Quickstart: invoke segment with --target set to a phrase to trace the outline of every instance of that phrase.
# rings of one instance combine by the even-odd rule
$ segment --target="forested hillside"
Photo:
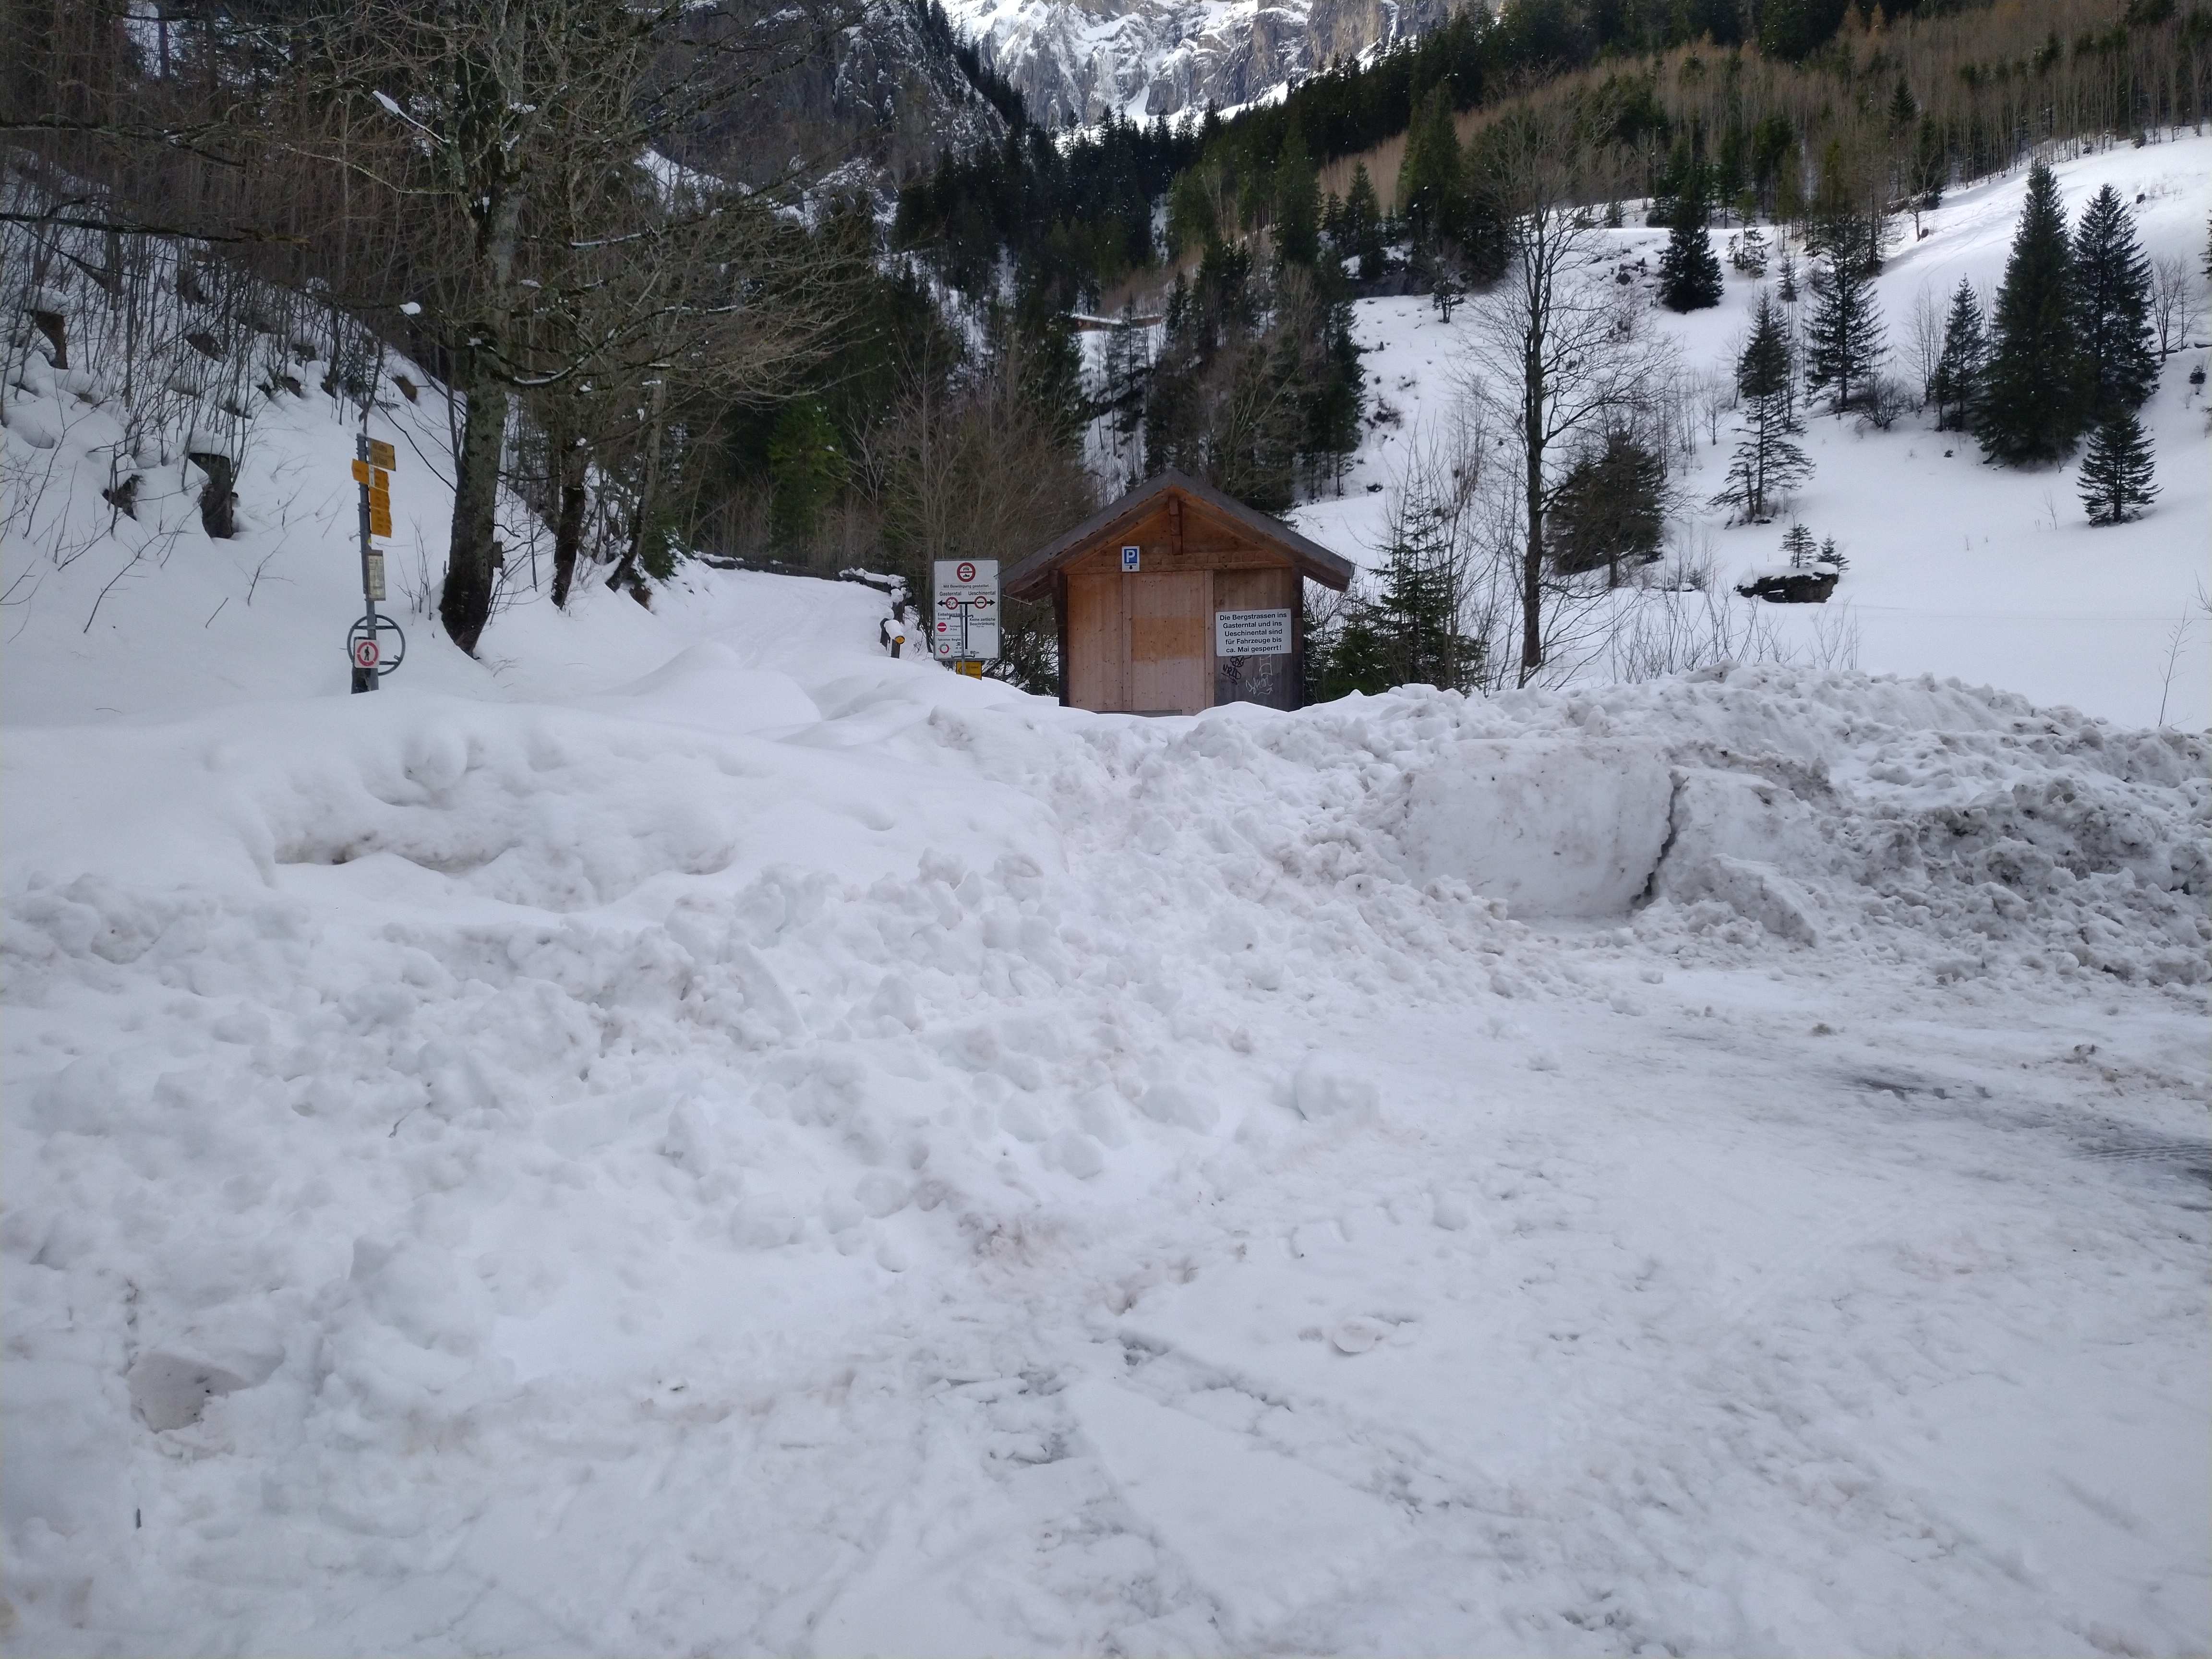
[[[398,7],[269,13],[178,6],[144,20],[115,5],[15,12],[8,281],[21,310],[72,273],[112,296],[118,341],[200,336],[203,378],[246,374],[252,312],[296,312],[357,400],[373,396],[379,343],[405,352],[451,399],[455,515],[439,587],[444,626],[472,647],[509,581],[503,549],[547,526],[556,596],[588,577],[643,597],[685,556],[918,573],[934,557],[1035,545],[1136,473],[1176,465],[1272,510],[1338,489],[1377,404],[1353,345],[1350,305],[1369,296],[1433,293],[1443,307],[1496,280],[1514,252],[1510,226],[1539,199],[1668,221],[1680,201],[1723,228],[1755,219],[1809,255],[1846,216],[1887,231],[1919,204],[2070,137],[2197,121],[2205,102],[2209,14],[2157,0],[1881,9],[1799,3],[1736,9],[1522,0],[1310,78],[1279,103],[1236,115],[1048,135],[937,10],[898,11],[898,32],[825,0],[812,7],[627,13],[618,24],[586,6],[446,18]],[[145,285],[177,255],[222,297],[196,328],[161,321]],[[1051,647],[1030,618],[1001,672],[1046,684]],[[914,161],[910,122],[933,107],[955,142],[928,165]],[[1082,349],[1074,318],[1101,311],[1125,325]],[[1538,128],[1551,181],[1516,164]],[[101,344],[101,370],[133,380],[131,352]],[[890,124],[863,142],[853,111]]]

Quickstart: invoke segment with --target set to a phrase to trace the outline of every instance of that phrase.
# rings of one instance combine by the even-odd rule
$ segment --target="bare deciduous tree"
[[[1916,408],[1923,408],[1932,398],[1937,368],[1942,357],[1946,323],[1945,308],[1924,281],[1917,289],[1906,328],[1905,359],[1911,373]]]
[[[2152,260],[2152,318],[2161,357],[2185,349],[2201,314],[2201,289],[2190,258],[2175,253],[2159,256]]]
[[[828,19],[815,7],[783,8],[754,31],[731,30],[678,3],[612,9],[592,0],[502,0],[433,9],[384,0],[349,13],[345,28],[325,38],[323,79],[346,93],[344,140],[304,145],[393,194],[422,223],[411,241],[424,309],[418,325],[436,343],[461,403],[448,562],[439,610],[448,635],[471,651],[490,613],[495,577],[497,491],[514,397],[551,389],[562,518],[581,482],[580,450],[608,431],[632,428],[643,452],[634,477],[634,554],[651,512],[672,377],[684,362],[712,365],[724,388],[771,395],[773,374],[824,345],[838,318],[826,295],[793,291],[811,240],[778,215],[775,192],[656,188],[656,158],[712,105],[737,99],[796,62]],[[565,594],[575,545],[556,549],[556,586]]]
[[[1597,218],[1580,204],[1606,197],[1605,180],[1589,174],[1596,152],[1568,126],[1565,116],[1533,110],[1503,121],[1486,136],[1486,169],[1504,227],[1511,264],[1496,289],[1480,301],[1464,374],[1468,390],[1498,406],[1518,469],[1521,628],[1516,678],[1525,684],[1545,664],[1546,516],[1558,483],[1555,473],[1574,440],[1646,398],[1668,357],[1665,343],[1643,328],[1642,301],[1607,279],[1605,244]]]
[[[1095,506],[1094,485],[1074,448],[1060,441],[1025,392],[1027,349],[1018,339],[1006,339],[977,364],[948,378],[920,363],[909,372],[908,392],[893,420],[870,434],[855,465],[860,483],[875,499],[886,544],[896,552],[909,592],[926,594],[933,562],[965,557],[1006,560],[1018,556],[1082,520]],[[1048,690],[1057,667],[1049,608],[1015,605],[1002,619],[1000,659],[992,672],[1036,690]]]

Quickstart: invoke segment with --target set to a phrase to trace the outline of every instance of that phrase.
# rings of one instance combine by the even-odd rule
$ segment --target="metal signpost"
[[[381,678],[395,670],[404,658],[404,637],[395,619],[378,615],[377,603],[386,599],[384,554],[372,538],[392,537],[390,476],[397,464],[393,445],[358,435],[352,473],[358,488],[358,515],[365,612],[348,631],[348,653],[352,667],[352,690],[356,693],[378,690]]]
[[[934,567],[934,602],[931,635],[933,655],[969,677],[981,677],[983,663],[1000,654],[1000,567],[997,560],[936,561]]]

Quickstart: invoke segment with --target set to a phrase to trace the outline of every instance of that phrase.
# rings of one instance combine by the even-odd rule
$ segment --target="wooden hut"
[[[1002,581],[1008,599],[1053,598],[1057,617],[1062,703],[1087,709],[1152,714],[1190,713],[1241,700],[1285,709],[1297,707],[1303,679],[1302,580],[1342,591],[1354,566],[1285,526],[1188,477],[1171,471],[1151,478],[1069,532],[1012,566]]]

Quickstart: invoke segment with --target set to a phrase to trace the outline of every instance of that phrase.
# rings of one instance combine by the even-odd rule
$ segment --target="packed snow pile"
[[[167,723],[12,728],[5,753],[9,1594],[21,1650],[773,1648],[913,1651],[1052,1647],[1833,1645],[2125,1644],[2179,1651],[2203,1632],[2202,1462],[2169,1436],[2203,1429],[2199,1036],[2207,930],[2205,746],[1947,684],[1765,672],[1485,702],[1418,690],[1286,715],[1237,707],[1184,721],[1088,716],[874,654],[866,590],[738,576],[744,590],[807,589],[848,642],[797,661],[740,624],[680,649],[658,672],[558,703],[419,692],[242,703]],[[1934,1477],[1906,1449],[1919,1421],[1997,1418],[1977,1341],[2033,1372],[2045,1355],[2041,1329],[2092,1310],[2134,1382],[2071,1346],[2061,1475],[2089,1492],[2059,1518],[1980,1453]],[[1781,1282],[1673,1207],[1720,1170],[1855,1220]],[[2073,1050],[2039,1021],[2125,994],[2142,1048],[2091,1109],[2067,1071],[2013,1080],[2012,1042]],[[1882,1103],[1814,1165],[1761,1098],[1807,1085]],[[1976,1052],[1910,1062],[1870,1002],[1954,999]],[[1863,1033],[1792,1082],[1728,1075],[1778,1064],[1737,1020]],[[1688,1044],[1692,1115],[1639,1071]],[[1633,1145],[1640,1196],[1621,1214],[1600,1195]],[[1949,1185],[1991,1162],[2033,1177],[2010,1193]],[[2146,1435],[2124,1499],[2099,1459]],[[1798,986],[1822,1021],[1771,1004],[1771,974]],[[2071,1556],[2080,1526],[2117,1531],[2108,1555]]]

